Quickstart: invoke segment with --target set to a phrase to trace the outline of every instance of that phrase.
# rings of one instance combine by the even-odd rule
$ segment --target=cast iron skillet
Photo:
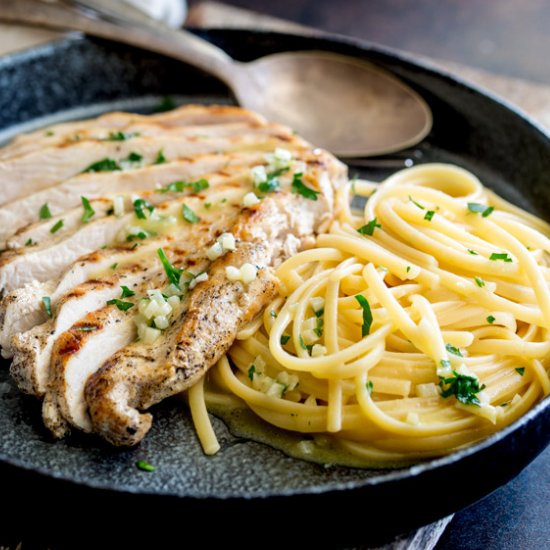
[[[0,375],[0,460],[6,509],[0,524],[21,529],[47,541],[67,540],[66,531],[77,526],[81,535],[66,547],[96,546],[114,538],[104,534],[112,524],[128,547],[144,540],[145,533],[153,534],[158,545],[163,537],[177,537],[181,542],[205,520],[208,527],[202,534],[205,545],[217,543],[259,546],[336,545],[371,544],[442,517],[473,502],[507,482],[540,453],[550,440],[550,400],[546,399],[515,424],[480,443],[448,457],[397,470],[364,470],[321,466],[292,459],[267,446],[233,437],[219,420],[215,424],[223,449],[216,457],[205,458],[196,439],[185,408],[176,399],[156,408],[154,429],[136,450],[114,450],[89,437],[77,436],[54,443],[41,426],[39,403],[18,393],[3,369]],[[504,197],[545,218],[550,206],[550,136],[502,103],[443,74],[371,45],[343,40],[242,31],[200,32],[236,58],[246,60],[282,50],[323,49],[352,55],[378,63],[408,82],[427,100],[434,113],[434,130],[410,156],[418,161],[453,161],[472,171]],[[0,60],[0,130],[5,138],[19,124],[62,113],[61,118],[95,115],[105,110],[124,107],[146,109],[167,94],[188,101],[231,101],[227,91],[220,83],[190,67],[147,52],[104,41],[72,37],[54,44]],[[154,474],[138,471],[133,464],[143,458],[158,467]],[[381,178],[390,171],[379,167],[362,172],[371,178]],[[250,530],[257,527],[265,534],[258,540],[250,536]]]

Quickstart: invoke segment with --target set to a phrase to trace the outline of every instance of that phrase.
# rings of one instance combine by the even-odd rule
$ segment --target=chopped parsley
[[[118,309],[122,311],[126,311],[132,308],[135,304],[131,302],[126,302],[122,300],[118,299],[113,299],[108,301],[107,300],[107,305],[115,305]]]
[[[320,338],[322,337],[323,333],[324,322],[323,318],[319,317],[317,317],[316,322],[316,327],[317,328],[313,329],[316,335]]]
[[[47,202],[40,207],[39,214],[39,219],[42,220],[53,218],[48,204]]]
[[[154,112],[164,112],[169,111],[174,109],[178,106],[177,105],[175,101],[172,97],[168,96],[165,96],[156,107],[155,106]]]
[[[45,133],[45,134],[47,137],[51,137],[55,135],[55,132],[51,130],[50,130]]]
[[[372,395],[373,389],[373,382],[369,380],[366,384],[366,388],[369,395]]]
[[[184,203],[182,210],[182,215],[184,220],[191,224],[192,224],[196,223],[200,221],[200,218],[196,215],[194,211],[185,204]]]
[[[139,198],[134,201],[133,204],[134,211],[138,219],[147,219],[147,216],[144,210],[148,210],[150,214],[154,211],[154,207],[147,201],[145,199]]]
[[[472,255],[480,255],[477,252],[471,249],[467,249],[468,253]]]
[[[381,228],[381,225],[377,222],[377,218],[375,217],[366,224],[361,227],[357,230],[361,235],[365,235],[372,236],[374,232],[375,228]]]
[[[49,296],[46,296],[42,297],[42,302],[45,310],[47,314],[51,319],[52,315],[52,312],[51,299]]]
[[[126,286],[125,285],[121,285],[121,291],[122,289],[121,296],[122,298],[131,297],[131,296],[135,296],[135,292],[130,289]]]
[[[83,223],[88,223],[93,216],[94,216],[96,212],[95,211],[91,205],[89,199],[81,195],[81,199],[83,207],[84,212],[82,217],[81,220]]]
[[[83,173],[91,173],[104,172],[119,171],[123,168],[114,160],[110,158],[105,158],[101,160],[93,163],[83,170]]]
[[[150,236],[149,232],[144,231],[140,231],[137,233],[128,235],[126,241],[131,242],[137,239],[142,240],[143,240]],[[137,245],[137,242],[134,247],[134,249]]]
[[[478,203],[468,203],[467,206],[469,211],[475,213],[481,213],[483,217],[487,217],[494,211],[494,207],[490,206],[488,206]]]
[[[307,199],[311,200],[316,201],[319,194],[319,192],[312,189],[308,187],[302,182],[303,173],[296,173],[293,175],[293,179],[291,187],[292,192],[300,195]]]
[[[247,372],[248,377],[252,382],[255,374],[259,374],[256,370],[256,368],[254,364],[252,364],[249,368]]]
[[[154,472],[156,471],[156,467],[147,462],[143,460],[138,460],[136,463],[136,467],[140,470],[147,472]]]
[[[500,260],[508,263],[512,262],[512,258],[509,257],[507,253],[492,253],[490,257],[489,256],[489,260],[495,261]]]
[[[301,335],[300,335],[299,339],[300,347],[305,350],[309,349],[308,348],[308,347],[305,343]]]
[[[184,270],[174,267],[170,262],[162,248],[157,249],[157,253],[163,266],[167,276],[168,280],[173,284],[177,286],[180,282],[181,276]]]
[[[205,189],[209,188],[209,182],[205,179],[201,179],[195,182],[176,181],[171,183],[164,187],[158,189],[157,191],[161,193],[176,192],[182,192],[188,189],[190,189],[193,193],[197,193]]]
[[[483,288],[485,285],[485,281],[481,278],[477,276],[473,278],[474,279],[478,287]]]
[[[520,367],[522,368],[515,368],[515,370],[520,376],[524,376],[525,371],[525,367]]]
[[[486,317],[486,319],[489,324],[493,324],[495,322],[496,318],[494,316],[490,315]]]
[[[29,238],[25,243],[25,246],[31,246],[35,244],[37,244],[31,239],[33,238]]]
[[[284,167],[273,171],[267,174],[266,180],[258,184],[256,187],[260,192],[265,194],[277,191],[280,187],[280,183],[278,177],[287,172],[289,169],[288,167]]]
[[[445,345],[447,351],[452,354],[460,357],[464,357],[463,356],[459,348],[452,346],[451,344],[447,343],[446,346]]]
[[[114,270],[118,267],[118,263],[112,263],[114,264],[110,265],[110,269]]]
[[[461,403],[480,406],[481,404],[476,394],[484,389],[485,385],[480,386],[478,381],[475,377],[461,374],[456,371],[453,371],[454,376],[446,378],[439,376],[440,380],[439,385],[443,391],[440,395],[444,398],[455,396]]]
[[[423,210],[425,210],[425,207],[413,199],[411,195],[408,196],[409,201],[413,203],[414,205]]]
[[[117,132],[111,132],[109,133],[109,137],[104,140],[105,141],[125,141],[135,137],[141,136],[139,132],[125,132],[119,131]]]
[[[440,360],[440,364],[441,368],[446,369],[451,368],[451,362],[448,360]]]
[[[59,219],[50,229],[50,233],[53,234],[54,234],[62,228],[64,224],[64,220],[63,219]]]
[[[126,160],[130,162],[140,162],[143,160],[143,156],[140,154],[135,152],[131,152],[127,158]]]
[[[206,209],[210,209],[212,205],[213,204],[209,202],[205,202],[207,203],[204,203],[204,208]]]
[[[436,212],[432,210],[427,210],[424,216],[424,219],[428,221],[431,221],[435,213]]]
[[[409,273],[411,269],[411,266],[407,266],[406,269],[406,273]]]
[[[168,161],[167,160],[164,155],[163,150],[164,149],[162,149],[158,151],[157,156],[154,163],[153,164],[157,165],[166,163]]]
[[[321,309],[314,311],[315,316],[319,318],[320,317],[324,314],[324,308],[321,308]]]
[[[277,318],[277,312],[275,310],[271,310],[270,312],[270,316],[273,318]]]
[[[282,346],[286,345],[289,341],[291,337],[289,335],[285,335],[283,334],[280,339],[280,342]]]
[[[370,332],[370,330],[373,320],[372,314],[368,300],[367,300],[363,295],[359,294],[354,296],[361,307],[363,311],[363,321],[361,331],[363,337],[367,336]]]

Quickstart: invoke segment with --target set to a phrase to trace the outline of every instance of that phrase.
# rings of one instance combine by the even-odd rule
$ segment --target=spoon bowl
[[[308,140],[342,157],[369,156],[381,155],[410,147],[424,138],[431,128],[431,113],[425,102],[415,93],[395,78],[371,64],[345,56],[321,51],[302,51],[273,54],[240,66],[233,80],[233,90],[240,104],[261,113],[269,119],[280,122],[295,129]]]
[[[269,55],[248,63],[236,61],[218,47],[184,30],[175,30],[155,20],[123,0],[17,0],[0,0],[0,19],[35,24],[48,27],[76,30],[146,48],[184,61],[216,76],[229,86],[241,106],[256,111],[270,120],[289,126],[305,138],[341,157],[357,157],[376,156],[394,152],[418,144],[429,132],[432,125],[431,111],[424,100],[408,86],[377,66],[347,56],[317,51],[288,52]]]

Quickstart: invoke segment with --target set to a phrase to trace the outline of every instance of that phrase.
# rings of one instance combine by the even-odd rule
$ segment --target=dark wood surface
[[[386,45],[433,57],[445,59],[480,68],[504,75],[550,84],[550,2],[546,0],[311,0],[222,0],[224,3],[254,10],[325,30],[373,41]],[[190,0],[190,6],[197,4],[199,0]]]

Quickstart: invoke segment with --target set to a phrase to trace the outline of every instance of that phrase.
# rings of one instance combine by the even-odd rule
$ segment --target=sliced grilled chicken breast
[[[236,107],[188,106],[171,113],[148,117],[117,112],[88,121],[63,124],[20,137],[0,153],[0,242],[9,248],[0,254],[0,343],[4,357],[14,356],[11,373],[21,390],[43,398],[43,418],[50,431],[60,437],[72,428],[95,432],[116,445],[132,445],[141,440],[152,424],[148,407],[193,385],[229,347],[239,329],[262,310],[278,291],[273,267],[311,242],[316,233],[326,230],[334,212],[334,192],[346,179],[346,168],[328,153],[313,148],[289,130]],[[175,293],[170,316],[144,317],[141,310],[160,292]],[[226,268],[239,268],[245,264],[257,274],[245,282],[228,279]],[[83,208],[82,196],[89,200],[93,215]],[[45,204],[49,213],[40,220],[39,212]],[[157,252],[161,248],[166,256],[162,263]],[[149,202],[135,204],[136,195]],[[116,199],[116,216],[111,212]]]

